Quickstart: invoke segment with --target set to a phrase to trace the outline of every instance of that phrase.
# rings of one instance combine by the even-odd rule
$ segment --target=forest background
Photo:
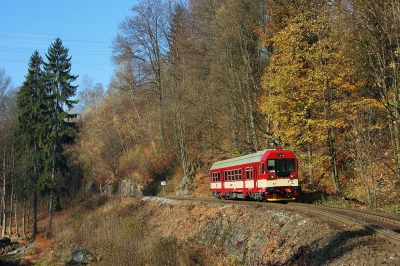
[[[29,87],[31,83],[15,89],[5,69],[0,70],[0,143],[2,212],[3,236],[7,219],[19,208],[26,209],[49,205],[49,227],[53,207],[64,208],[89,195],[118,188],[124,180],[134,182],[144,195],[154,195],[160,192],[160,181],[166,181],[166,193],[186,195],[194,190],[193,181],[196,177],[208,180],[208,171],[213,162],[279,146],[293,150],[299,159],[301,185],[304,191],[317,191],[360,200],[370,208],[400,212],[398,200],[400,184],[399,66],[400,44],[400,2],[393,0],[384,1],[372,0],[325,1],[319,0],[202,0],[180,1],[144,0],[132,7],[132,13],[119,23],[119,32],[113,41],[113,58],[115,73],[106,92],[89,77],[85,78],[75,104],[73,66],[69,65],[66,87],[73,90],[61,95],[60,113],[65,115],[60,121],[68,121],[76,133],[67,133],[68,141],[55,142],[54,130],[51,142],[37,137],[35,146],[21,147],[21,105],[17,104],[21,89]],[[43,155],[43,167],[28,162],[26,154],[44,148],[51,147]],[[65,162],[64,166],[56,167],[56,161]],[[42,62],[46,73],[50,63]],[[66,48],[64,60],[71,56]],[[44,83],[38,87],[46,89],[49,85]],[[31,62],[39,56],[33,53]]]

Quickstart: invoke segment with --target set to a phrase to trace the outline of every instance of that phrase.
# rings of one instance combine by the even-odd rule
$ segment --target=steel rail
[[[378,221],[383,219],[386,223],[391,224],[395,223],[397,225],[398,219],[397,217],[393,217],[383,214],[374,214],[363,211],[333,207],[301,203],[289,202],[290,203],[280,205],[280,207],[296,211],[301,210],[306,212],[310,212],[322,215],[329,218],[342,222],[350,226],[355,226],[358,228],[366,230],[376,236],[386,240],[395,245],[400,247],[400,234],[392,230],[383,228],[361,220],[358,217],[354,218],[356,216],[368,216],[368,218]],[[254,201],[237,201],[233,200],[221,201],[220,199],[208,198],[174,197],[174,199],[181,200],[186,200],[204,202],[202,201],[215,202],[229,202],[233,204],[244,205],[255,205],[269,207],[274,206],[279,207],[274,203],[262,203]],[[353,217],[350,217],[348,213],[352,213]],[[336,212],[343,212],[346,214],[340,214]]]
[[[354,225],[360,228],[366,229],[375,235],[384,239],[397,246],[400,246],[400,234],[392,230],[379,227],[379,226],[368,223],[355,218],[340,214],[337,213],[338,209],[340,209],[340,212],[351,212],[356,215],[365,216],[365,212],[361,212],[353,210],[346,210],[341,208],[315,205],[307,204],[294,203],[290,206],[296,206],[295,209],[302,209],[308,212],[312,212],[321,214],[327,216],[345,223],[349,225]],[[387,217],[382,217],[377,214],[368,214],[368,218],[379,220],[383,219],[389,223],[394,223]],[[393,217],[396,224],[397,222],[397,217]]]

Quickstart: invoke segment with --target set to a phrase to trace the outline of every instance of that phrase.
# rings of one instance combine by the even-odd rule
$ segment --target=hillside
[[[205,198],[189,198],[185,201],[155,197],[133,198],[94,198],[90,204],[83,204],[70,211],[64,211],[55,217],[55,238],[47,241],[39,237],[38,241],[32,244],[37,247],[27,254],[14,255],[24,257],[23,264],[9,264],[13,265],[29,265],[28,260],[36,265],[65,265],[72,251],[83,248],[93,253],[97,261],[91,265],[352,265],[379,265],[386,262],[390,266],[400,262],[400,252],[389,244],[364,232],[349,228],[343,231],[333,227],[329,222],[316,217],[307,217],[300,213],[284,210],[280,204],[259,204],[255,206],[244,206],[234,201],[211,202]],[[11,255],[8,260],[15,260]]]

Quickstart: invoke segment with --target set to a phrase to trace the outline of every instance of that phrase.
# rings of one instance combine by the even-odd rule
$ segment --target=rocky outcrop
[[[140,209],[140,214],[146,221],[150,228],[156,228],[157,235],[166,237],[173,235],[183,242],[197,245],[208,254],[215,254],[215,262],[219,262],[231,256],[245,265],[348,265],[352,262],[356,265],[375,265],[375,262],[385,261],[392,265],[400,265],[400,251],[394,251],[392,245],[381,239],[373,236],[368,231],[355,228],[345,228],[331,227],[329,221],[322,220],[321,217],[308,217],[298,212],[290,211],[280,204],[262,203],[249,205],[234,201],[208,202],[204,199],[181,201],[153,197],[142,199],[146,202]]]
[[[97,261],[96,257],[90,252],[88,250],[84,249],[78,249],[80,250],[76,250],[71,253],[71,258],[68,260],[67,260],[65,265],[85,265],[91,262],[93,262]]]

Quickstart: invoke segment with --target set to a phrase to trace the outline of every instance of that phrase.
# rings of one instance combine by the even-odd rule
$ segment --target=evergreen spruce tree
[[[44,105],[45,92],[43,84],[43,80],[44,74],[42,68],[43,61],[36,50],[31,57],[29,63],[28,73],[24,82],[17,94],[17,103],[19,127],[18,132],[19,141],[17,144],[19,147],[21,157],[24,163],[24,173],[21,179],[18,180],[16,186],[20,200],[24,201],[28,200],[29,195],[33,194],[33,229],[32,233],[34,238],[37,233],[37,191],[36,186],[40,176],[43,172],[44,168],[44,155],[41,146],[45,138],[46,118],[42,113],[46,109]]]
[[[69,110],[73,108],[77,101],[70,99],[76,95],[77,86],[70,85],[79,77],[70,74],[71,68],[71,57],[68,57],[68,49],[64,47],[61,40],[58,38],[50,46],[46,55],[48,61],[44,63],[45,81],[46,92],[48,96],[47,100],[48,114],[50,118],[50,124],[48,128],[47,138],[45,143],[49,158],[47,165],[48,175],[43,177],[40,183],[41,187],[49,190],[50,197],[49,202],[49,214],[46,232],[47,236],[50,236],[51,232],[52,218],[54,191],[56,183],[56,175],[64,173],[67,170],[65,157],[63,155],[63,145],[73,141],[75,134],[75,123],[71,120],[77,117],[77,114],[70,114]]]

